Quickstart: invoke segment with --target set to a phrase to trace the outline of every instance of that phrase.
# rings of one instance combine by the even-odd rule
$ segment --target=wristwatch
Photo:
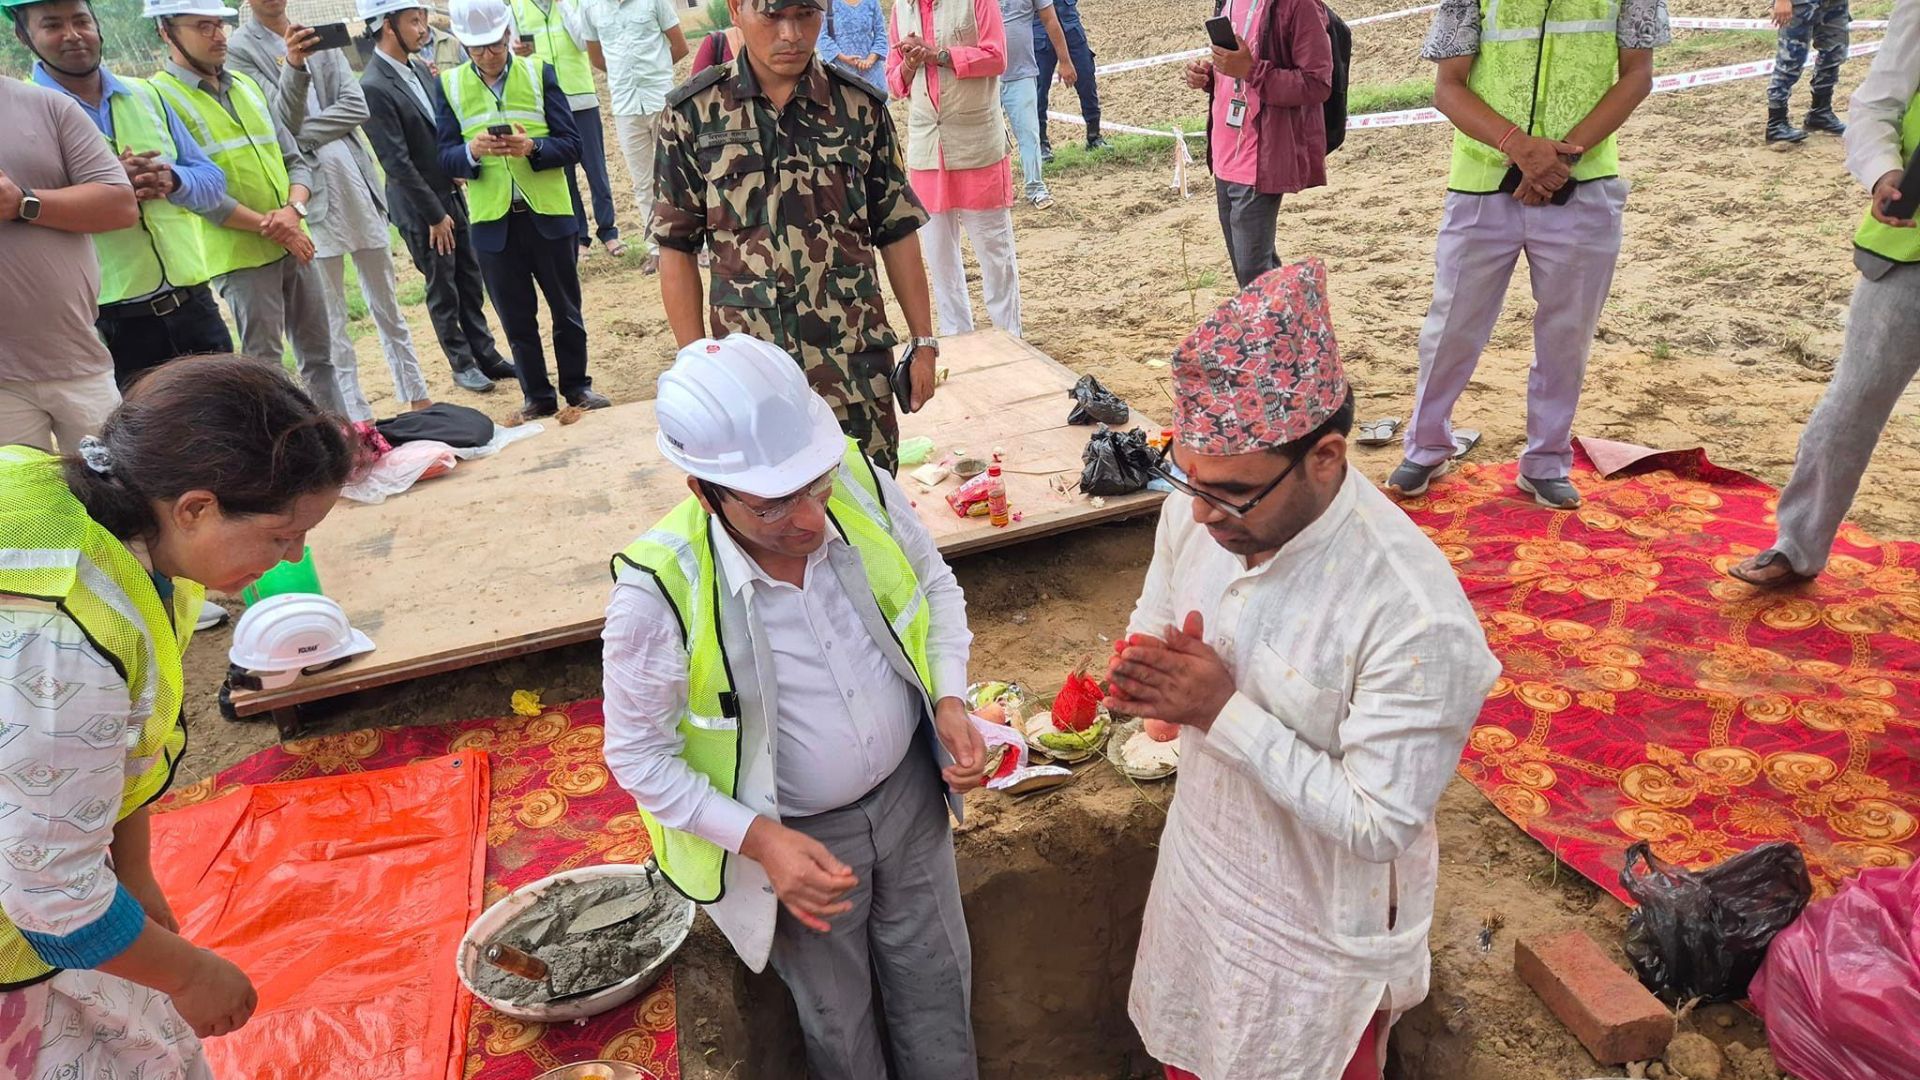
[[[951,67],[951,56],[949,48],[942,48],[937,55],[937,66],[944,67]]]
[[[43,203],[31,188],[21,187],[22,194],[17,213],[18,220],[25,222],[33,222],[39,217]]]
[[[939,349],[939,338],[930,336],[911,338],[909,344],[911,350],[928,349],[937,353]]]
[[[288,206],[295,211],[298,216],[303,220],[308,217],[308,211],[305,203],[289,203]]]

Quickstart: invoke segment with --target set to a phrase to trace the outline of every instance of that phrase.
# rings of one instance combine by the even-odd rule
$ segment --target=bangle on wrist
[[[1501,137],[1495,146],[1497,150],[1504,153],[1507,142],[1519,131],[1518,124],[1512,124],[1507,131]]]

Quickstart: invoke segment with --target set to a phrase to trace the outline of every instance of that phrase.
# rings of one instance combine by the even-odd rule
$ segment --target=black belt
[[[530,206],[526,201],[520,200],[514,200],[510,206],[510,213],[519,214],[528,213],[532,212]]]
[[[150,316],[162,317],[173,313],[185,305],[192,295],[189,288],[178,288],[148,298],[119,302],[103,306],[99,309],[98,318],[116,318],[130,316]]]

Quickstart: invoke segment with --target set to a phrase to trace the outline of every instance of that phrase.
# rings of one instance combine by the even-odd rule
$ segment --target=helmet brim
[[[461,33],[457,28],[452,31],[453,35],[464,47],[471,48],[490,46],[498,43],[511,29],[511,23],[507,22],[500,25],[492,31],[480,34]]]
[[[733,472],[720,473],[690,461],[672,446],[662,433],[656,439],[657,446],[667,461],[691,475],[732,491],[760,498],[777,499],[800,492],[822,475],[838,467],[845,455],[846,439],[832,413],[822,401],[813,413],[814,433],[805,450],[776,465],[759,466]]]

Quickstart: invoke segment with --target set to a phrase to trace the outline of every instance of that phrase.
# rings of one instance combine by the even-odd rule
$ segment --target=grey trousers
[[[320,270],[312,264],[302,264],[290,255],[264,266],[236,271],[214,278],[215,287],[235,317],[242,354],[279,366],[290,338],[300,378],[320,408],[343,414],[355,421],[372,420],[372,411],[360,389],[356,366],[336,367],[332,353],[328,304]]]
[[[1856,259],[1863,272],[1853,295],[1843,350],[1830,383],[1804,429],[1798,448],[1794,471],[1778,503],[1778,536],[1774,544],[1798,573],[1814,574],[1825,568],[1839,528],[1854,499],[1864,471],[1899,397],[1920,369],[1920,265],[1890,264],[1867,255]]]
[[[1276,248],[1277,216],[1284,196],[1263,194],[1250,186],[1216,179],[1216,204],[1220,223],[1238,286],[1243,288],[1263,274],[1279,266]]]
[[[872,792],[850,806],[808,817],[786,819],[784,824],[818,840],[853,871],[860,882],[848,897],[854,909],[833,919],[825,935],[805,928],[783,907],[779,911],[770,962],[794,995],[807,1048],[810,1075],[819,1080],[969,1080],[978,1076],[970,1014],[971,961],[969,937],[963,915],[947,809],[940,780],[924,741],[917,741],[904,762]],[[873,994],[877,985],[888,1042],[883,1051],[875,1019]]]
[[[384,246],[353,251],[346,255],[316,257],[326,291],[332,356],[336,368],[357,368],[357,358],[350,329],[344,274],[346,260],[351,258],[363,298],[376,327],[385,360],[394,382],[400,407],[429,397],[409,328],[398,303],[394,267],[390,250]]]

